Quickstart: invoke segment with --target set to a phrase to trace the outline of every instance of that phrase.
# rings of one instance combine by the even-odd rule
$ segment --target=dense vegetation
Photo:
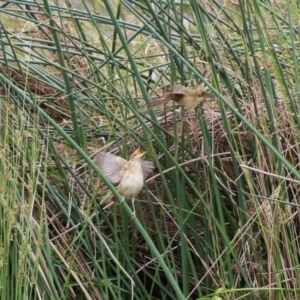
[[[298,1],[193,1],[129,1],[73,4],[69,3],[23,1],[5,1],[0,7],[1,33],[0,63],[1,189],[0,197],[1,231],[0,299],[299,299],[300,274],[299,270],[299,142],[300,138],[299,29],[300,10]],[[93,159],[100,148],[126,158],[138,147],[147,152],[146,159],[154,162],[156,169],[135,201],[137,215],[132,218],[131,201],[122,202],[117,190],[93,163]],[[184,110],[172,102],[154,109],[147,108],[149,101],[175,84],[193,87],[200,80],[204,80],[215,98],[203,101],[197,110]],[[205,69],[211,70],[211,77],[204,79],[202,75]]]

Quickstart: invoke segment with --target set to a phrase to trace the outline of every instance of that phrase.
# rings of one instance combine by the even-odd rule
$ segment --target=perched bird
[[[198,82],[197,86],[193,88],[191,87],[185,87],[180,85],[176,85],[171,88],[171,91],[165,94],[159,98],[152,99],[149,104],[149,107],[154,107],[160,105],[165,104],[172,100],[188,109],[197,107],[205,98],[213,98],[214,94],[206,92],[207,88],[204,82]],[[207,69],[205,69],[203,74],[204,78],[208,78],[211,72]]]
[[[143,187],[144,183],[144,179],[150,175],[154,168],[153,162],[140,159],[145,155],[146,152],[141,152],[139,148],[131,155],[129,161],[128,161],[118,156],[105,152],[100,152],[96,155],[95,160],[96,165],[100,168],[104,175],[113,183],[119,183],[118,187],[118,191],[122,196],[132,198],[133,209],[135,214],[134,200],[136,195],[140,192]]]

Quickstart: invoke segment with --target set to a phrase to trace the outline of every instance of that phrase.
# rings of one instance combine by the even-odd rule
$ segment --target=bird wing
[[[120,157],[107,152],[100,152],[95,156],[95,161],[96,165],[100,168],[104,175],[113,183],[118,183],[121,179],[121,172],[122,168],[126,165],[127,161],[124,159]]]
[[[179,96],[181,95],[185,95],[188,93],[188,89],[183,86],[179,85],[176,85],[171,88],[171,92],[169,92],[165,94],[161,97],[152,99],[148,105],[149,107],[153,107],[164,104],[168,103],[170,100],[174,100],[177,101]]]
[[[155,167],[152,161],[142,160],[140,162],[144,178],[146,179],[153,171]]]

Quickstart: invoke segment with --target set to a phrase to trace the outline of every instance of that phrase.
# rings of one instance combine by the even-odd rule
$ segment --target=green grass
[[[83,2],[80,7],[67,3],[59,5],[45,2],[7,2],[0,7],[1,29],[0,67],[1,182],[0,205],[1,299],[283,299],[297,299],[299,295],[299,172],[299,113],[298,24],[300,8],[296,4],[268,1],[226,1],[221,5],[218,1],[160,2],[135,2],[131,1],[94,3],[95,12]],[[147,151],[147,159],[155,162],[156,170],[136,199],[137,216],[132,218],[131,202],[122,202],[117,190],[93,163],[93,159],[100,147],[127,159],[138,146]],[[206,67],[212,70],[212,77],[205,83],[217,97],[199,106],[196,123],[193,111],[183,113],[172,101],[167,106],[149,110],[147,106],[158,87],[170,84],[194,85]]]

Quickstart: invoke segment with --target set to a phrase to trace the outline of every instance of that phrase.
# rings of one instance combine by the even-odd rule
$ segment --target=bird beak
[[[147,153],[145,152],[141,152],[140,148],[139,147],[136,151],[137,154],[141,157],[142,157]]]

